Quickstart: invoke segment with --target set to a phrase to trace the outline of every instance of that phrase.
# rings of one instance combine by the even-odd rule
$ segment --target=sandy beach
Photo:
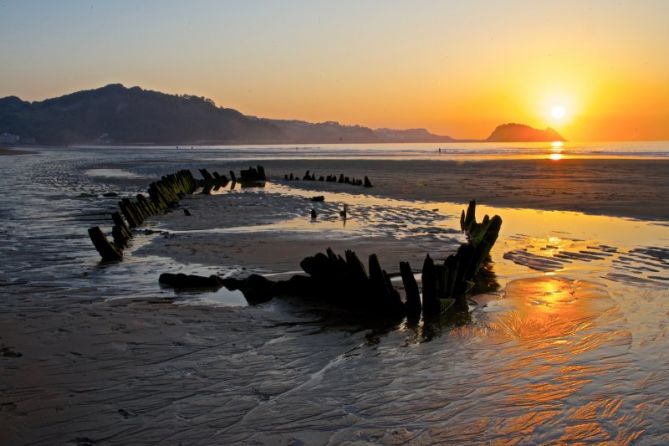
[[[109,225],[108,209],[113,208],[119,196],[103,197],[110,192],[132,195],[154,178],[157,162],[166,173],[185,163],[171,158],[132,160],[112,153],[100,171],[96,157],[68,166],[49,161],[49,155],[66,159],[67,153],[21,158],[26,165],[4,185],[29,201],[43,193],[46,199],[7,215],[9,226],[2,233],[7,262],[0,271],[0,288],[5,296],[0,307],[0,415],[2,444],[356,444],[476,444],[499,441],[517,444],[519,429],[535,443],[608,442],[631,445],[643,438],[650,444],[668,437],[665,397],[648,398],[648,394],[665,395],[669,265],[666,160],[517,160],[511,161],[261,160],[272,180],[265,188],[223,191],[218,195],[185,197],[173,212],[150,219],[137,233],[123,263],[101,266],[84,230],[92,224]],[[466,321],[385,327],[350,323],[317,306],[284,297],[259,306],[247,306],[243,299],[231,300],[229,292],[175,292],[157,285],[161,271],[240,276],[253,272],[281,278],[299,271],[299,260],[327,248],[356,250],[362,257],[375,252],[390,273],[402,259],[419,268],[425,253],[442,260],[464,239],[458,228],[459,211],[474,197],[484,205],[481,212],[497,212],[505,219],[502,234],[492,253],[498,290],[478,296]],[[373,189],[331,183],[283,181],[284,173],[302,174],[308,169],[319,174],[369,175]],[[206,160],[189,163],[222,172],[250,165],[248,161]],[[350,212],[345,222],[338,213],[346,203]],[[70,251],[63,251],[62,238],[72,240]],[[324,195],[323,203],[308,200],[313,195]],[[316,222],[309,218],[311,208],[319,212]],[[663,220],[660,225],[646,222],[644,218]]]
[[[408,199],[465,203],[472,199],[492,206],[575,211],[598,215],[606,215],[657,220],[669,220],[669,206],[664,203],[663,197],[669,195],[669,160],[613,159],[563,159],[558,161],[533,159],[523,160],[507,160],[452,161],[318,160],[269,161],[265,163],[273,176],[291,172],[301,176],[308,168],[317,175],[342,172],[358,178],[368,174],[375,186],[369,193]]]

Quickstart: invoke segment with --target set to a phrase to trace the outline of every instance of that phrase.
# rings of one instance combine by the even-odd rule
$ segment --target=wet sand
[[[15,149],[11,149],[0,147],[0,156],[6,156],[21,155],[32,154],[37,152],[33,152],[24,150]]]
[[[277,444],[281,445],[351,443],[376,444],[481,444],[496,440],[517,445],[523,437],[537,444],[601,443],[636,444],[639,439],[659,440],[669,435],[662,380],[657,376],[667,359],[664,344],[653,337],[653,326],[663,322],[660,314],[632,329],[617,301],[608,295],[605,288],[585,282],[546,277],[509,283],[505,298],[480,296],[488,305],[474,313],[472,322],[460,328],[419,327],[377,332],[352,326],[329,326],[316,315],[302,312],[299,305],[281,309],[174,306],[166,301],[58,302],[23,302],[16,313],[0,313],[4,347],[21,357],[0,357],[2,444]],[[641,359],[640,353],[654,355],[651,363]],[[667,298],[658,310],[669,311]],[[527,302],[530,294],[539,300]]]
[[[271,176],[311,171],[370,177],[376,186],[370,190],[343,185],[316,183],[282,183],[256,193],[187,197],[175,212],[150,220],[145,229],[156,232],[138,235],[123,264],[99,268],[90,243],[79,243],[89,256],[64,289],[58,289],[60,278],[19,264],[27,273],[0,282],[0,375],[0,444],[287,444],[522,444],[522,440],[535,444],[583,443],[662,444],[668,439],[667,339],[669,243],[665,226],[579,215],[497,209],[506,221],[493,255],[503,290],[477,297],[479,303],[466,325],[392,327],[388,330],[330,322],[319,310],[285,298],[257,307],[203,306],[197,294],[179,294],[157,287],[158,268],[207,274],[214,267],[223,274],[254,271],[284,274],[298,269],[299,258],[329,247],[379,253],[383,266],[393,272],[398,259],[410,259],[416,268],[426,251],[441,258],[458,244],[457,211],[472,197],[490,205],[496,200],[544,209],[577,204],[547,199],[559,192],[585,190],[583,201],[590,212],[642,217],[646,208],[658,219],[667,212],[664,201],[666,162],[594,161],[559,164],[559,171],[541,161],[505,162],[320,161],[263,161]],[[605,184],[626,171],[639,190],[634,201],[628,183],[606,189]],[[79,182],[73,182],[71,212],[99,198],[80,195]],[[64,252],[60,233],[52,252],[73,258],[82,254]],[[79,216],[62,224],[86,228],[90,221]],[[348,202],[351,215],[345,226],[337,211]],[[480,186],[466,180],[477,171],[488,176]],[[325,193],[325,203],[312,203],[304,197]],[[319,221],[311,223],[307,214],[313,206],[319,210]],[[19,227],[40,222],[26,213]],[[249,163],[226,163],[216,167],[221,171]],[[600,188],[602,200],[597,208],[592,187]],[[605,200],[622,193],[624,200]],[[123,169],[125,160],[109,166]],[[299,188],[319,188],[316,194]],[[58,202],[48,198],[41,207]],[[130,290],[120,299],[118,289]],[[43,227],[59,224],[50,219]],[[442,199],[462,204],[441,204]]]
[[[308,336],[320,329],[306,318],[262,309],[177,306],[159,299],[154,301],[119,301],[111,303],[70,300],[66,302],[24,302],[15,313],[4,311],[0,314],[1,343],[7,354],[0,356],[0,421],[0,443],[4,445],[23,444],[178,444],[179,440],[191,444],[229,444],[223,431],[241,420],[246,413],[276,395],[298,385],[298,372],[316,372],[328,356],[341,354],[353,346],[341,336],[321,336],[319,349],[297,359],[292,351],[295,343],[276,342],[283,337]],[[266,377],[257,376],[250,382],[258,361],[272,361],[272,367],[264,372]],[[280,372],[284,377],[279,384],[270,378]],[[252,326],[253,336],[242,336]],[[175,412],[181,401],[188,402]]]
[[[365,260],[372,252],[377,254],[382,266],[392,273],[397,272],[400,260],[408,261],[418,270],[427,252],[435,259],[445,259],[464,239],[462,233],[453,227],[458,215],[448,215],[394,200],[369,199],[360,188],[352,189],[344,185],[335,185],[334,189],[345,192],[324,192],[325,202],[313,202],[308,199],[314,194],[280,184],[270,184],[264,189],[226,192],[213,196],[194,195],[181,201],[180,209],[156,219],[154,230],[162,232],[161,238],[137,250],[136,255],[168,257],[180,263],[195,263],[205,265],[232,265],[263,273],[284,273],[298,271],[301,260],[329,247],[341,255],[347,249],[353,249]],[[349,206],[346,220],[339,215],[345,204]],[[317,210],[318,217],[313,221],[310,216],[311,209]],[[188,209],[192,216],[186,217],[181,209]]]
[[[441,161],[337,160],[300,160],[263,162],[271,176],[282,179],[284,173],[292,172],[301,176],[308,168],[317,175],[342,174],[359,178],[368,175],[375,186],[369,193],[408,199],[462,203],[473,199],[492,206],[575,211],[598,215],[606,215],[655,220],[669,220],[669,207],[663,198],[669,196],[669,160],[605,159],[564,159],[557,161],[546,159],[522,160]],[[297,182],[305,187],[310,187],[309,183]]]

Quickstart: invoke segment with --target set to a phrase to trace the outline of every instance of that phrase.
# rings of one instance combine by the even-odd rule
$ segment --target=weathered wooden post
[[[419,289],[412,270],[408,262],[400,262],[400,271],[406,295],[406,305],[405,305],[407,316],[411,319],[416,319],[420,317],[421,311],[421,305]]]
[[[93,227],[88,229],[89,236],[95,247],[101,256],[103,261],[118,261],[122,260],[122,251],[121,251],[111,243],[108,240],[99,227]]]
[[[119,203],[119,208],[121,212],[125,218],[128,222],[129,226],[132,228],[139,226],[141,223],[139,216],[135,214],[135,213],[131,206],[130,200],[124,197]]]
[[[427,253],[422,270],[422,288],[423,292],[422,297],[423,314],[428,317],[438,315],[440,311],[440,304],[437,295],[437,283],[434,265],[432,258]]]

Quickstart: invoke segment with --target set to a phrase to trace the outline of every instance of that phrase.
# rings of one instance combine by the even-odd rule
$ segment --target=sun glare
[[[557,120],[560,120],[564,118],[566,114],[566,110],[565,106],[561,105],[556,105],[552,107],[551,112],[551,117]]]

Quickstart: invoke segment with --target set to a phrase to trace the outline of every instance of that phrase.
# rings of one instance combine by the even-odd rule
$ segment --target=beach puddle
[[[230,290],[223,287],[217,290],[207,291],[183,291],[175,292],[176,299],[172,302],[177,305],[215,306],[229,307],[230,306],[247,306],[248,302],[242,292],[237,290]]]
[[[581,332],[588,329],[594,324],[594,320],[607,311],[615,308],[615,304],[610,298],[604,286],[592,283],[552,276],[513,280],[507,284],[500,299],[489,302],[483,311],[492,318],[488,325],[491,335],[518,340],[519,342],[534,341],[546,342],[562,345],[567,345],[578,339]]]
[[[83,173],[91,177],[107,178],[130,179],[135,179],[146,178],[143,176],[124,169],[104,168],[96,168],[87,170]]]

